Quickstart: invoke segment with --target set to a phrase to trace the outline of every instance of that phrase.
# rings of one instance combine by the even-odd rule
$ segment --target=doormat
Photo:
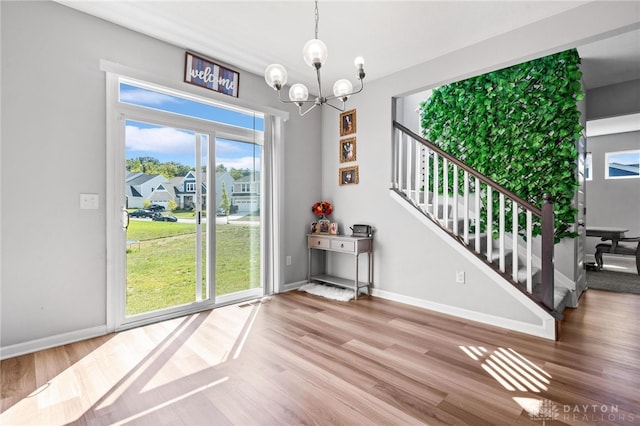
[[[333,286],[319,284],[310,283],[303,285],[298,289],[301,291],[331,299],[341,301],[348,301],[354,298],[355,295],[353,290],[346,289]]]
[[[588,288],[604,290],[607,291],[640,294],[640,277],[638,274],[603,270],[597,271],[587,271],[586,276],[586,280]]]

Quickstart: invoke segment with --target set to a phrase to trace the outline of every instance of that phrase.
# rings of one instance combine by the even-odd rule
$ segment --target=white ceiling
[[[588,1],[402,1],[398,0],[376,1],[341,1],[321,0],[319,4],[319,37],[328,46],[329,58],[321,70],[325,92],[330,91],[334,81],[345,77],[355,83],[357,73],[352,61],[357,55],[365,58],[366,81],[371,81],[579,6]],[[314,37],[314,2],[310,1],[90,1],[56,0],[62,4],[258,75],[262,75],[267,65],[274,62],[283,64],[289,72],[289,83],[304,82],[315,93],[314,72],[303,61],[301,51],[305,42]],[[637,31],[579,48],[583,60],[586,86],[592,88],[640,77],[640,36]]]

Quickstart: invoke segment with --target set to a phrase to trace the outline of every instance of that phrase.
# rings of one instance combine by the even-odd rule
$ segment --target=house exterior
[[[179,209],[188,209],[193,208],[195,204],[196,188],[196,176],[194,171],[190,171],[183,177],[177,177],[171,180],[170,184],[173,188],[174,198]],[[206,183],[202,183],[201,191],[203,207],[206,205],[207,188]],[[206,182],[206,173],[202,173],[202,181]]]
[[[260,172],[256,172],[233,181],[232,189],[232,204],[238,206],[238,213],[250,213],[259,211],[260,205]]]
[[[132,209],[135,208],[144,208],[144,203],[161,184],[167,180],[163,175],[157,174],[148,174],[140,172],[128,172],[125,180],[126,202],[126,208]]]
[[[148,198],[149,204],[158,204],[168,209],[169,201],[176,200],[176,193],[175,188],[170,182],[166,182],[159,185],[152,193]]]

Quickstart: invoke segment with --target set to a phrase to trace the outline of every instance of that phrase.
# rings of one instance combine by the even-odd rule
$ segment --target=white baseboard
[[[282,292],[287,292],[292,290],[296,290],[301,286],[308,283],[308,281],[305,280],[296,282],[283,284]]]
[[[541,318],[541,324],[532,324],[478,312],[425,300],[373,288],[372,294],[374,296],[406,304],[473,321],[523,333],[552,340],[555,340],[555,322],[552,317],[546,318]]]
[[[0,348],[0,360],[59,346],[72,343],[83,340],[100,336],[107,334],[107,330],[106,325],[103,325],[56,335],[21,343]]]

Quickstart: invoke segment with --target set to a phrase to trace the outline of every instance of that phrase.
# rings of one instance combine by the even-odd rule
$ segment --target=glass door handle
[[[128,228],[130,219],[128,211],[123,207],[122,210],[122,225],[123,231],[126,231]]]

